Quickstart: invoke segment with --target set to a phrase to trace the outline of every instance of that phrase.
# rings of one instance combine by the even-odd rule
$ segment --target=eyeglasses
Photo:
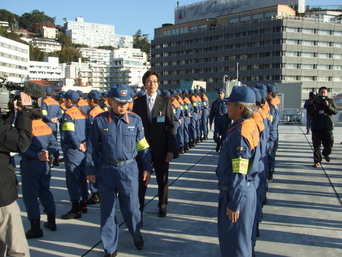
[[[149,80],[145,81],[145,84],[158,84],[158,81],[154,81]]]

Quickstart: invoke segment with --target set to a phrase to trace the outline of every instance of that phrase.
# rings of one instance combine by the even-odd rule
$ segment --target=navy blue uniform
[[[127,227],[133,237],[134,241],[138,241],[141,236],[140,229],[141,213],[139,209],[138,188],[138,179],[139,173],[135,158],[138,154],[144,170],[151,170],[151,155],[148,144],[145,138],[141,118],[136,114],[127,112],[121,117],[114,115],[113,111],[110,110],[97,116],[94,120],[91,130],[90,136],[87,142],[87,175],[95,175],[93,165],[98,172],[97,178],[99,185],[101,220],[101,238],[106,253],[114,253],[117,249],[119,228],[115,215],[115,208],[118,196],[120,203],[120,208]]]
[[[84,143],[86,140],[88,124],[88,116],[78,107],[76,105],[72,105],[69,109],[66,110],[63,116],[63,120],[62,135],[65,157],[66,177],[66,182],[70,199],[70,200],[74,202],[83,200],[88,198],[88,193],[86,176],[84,172],[84,167],[85,153],[79,150],[81,143]]]
[[[214,136],[213,136],[215,143],[220,144],[222,144],[226,136],[227,130],[229,125],[231,121],[228,117],[227,110],[227,103],[220,100],[220,98],[217,98],[212,104],[210,111],[209,121],[211,125],[212,124],[214,120]]]
[[[40,219],[40,212],[38,198],[44,208],[44,212],[48,214],[56,212],[54,198],[50,190],[51,169],[49,161],[40,161],[38,158],[40,152],[47,150],[51,156],[58,148],[58,143],[52,132],[51,128],[47,124],[40,120],[32,120],[32,142],[28,150],[21,154],[22,158],[20,167],[22,182],[23,198],[29,220]]]
[[[220,247],[222,256],[226,256],[243,257],[252,256],[252,245],[251,241],[252,235],[252,229],[255,215],[256,205],[256,192],[254,180],[257,178],[258,160],[260,159],[260,154],[257,147],[259,142],[259,134],[258,129],[253,119],[245,119],[241,118],[233,123],[229,129],[225,140],[222,146],[216,171],[218,179],[218,186],[220,190],[220,196],[218,210],[218,228]],[[239,218],[236,223],[231,222],[226,214],[228,208],[235,212],[240,211]]]

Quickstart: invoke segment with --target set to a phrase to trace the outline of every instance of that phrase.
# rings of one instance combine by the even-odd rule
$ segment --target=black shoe
[[[117,251],[113,252],[115,253],[107,254],[105,254],[104,257],[116,257],[117,255]]]
[[[53,162],[53,166],[59,166],[59,158],[55,158]]]
[[[216,152],[219,152],[220,148],[220,144],[218,143],[216,147]]]
[[[47,215],[47,222],[44,223],[44,227],[50,229],[52,231],[56,231],[57,228],[55,218],[55,213],[51,213]]]
[[[167,213],[166,209],[164,209],[160,208],[158,213],[158,217],[164,218],[165,216],[166,218]]]
[[[134,244],[137,250],[142,250],[144,246],[144,241],[141,235],[140,238],[138,241],[134,241]]]
[[[88,199],[87,204],[87,205],[91,205],[100,203],[99,195],[97,191],[96,193],[93,193],[91,197]]]
[[[330,158],[328,154],[327,156],[324,156],[325,160],[328,162],[330,162]]]
[[[81,218],[82,214],[81,216],[81,211],[77,212],[75,212],[69,211],[69,212],[63,215],[61,215],[61,219],[76,219]]]
[[[58,160],[60,161],[58,162],[64,162],[64,158],[62,158]]]
[[[43,232],[40,227],[40,219],[36,219],[34,220],[30,220],[31,228],[26,234],[25,233],[27,239],[38,238],[44,237],[43,236]]]
[[[87,211],[87,199],[83,199],[85,200],[80,201],[81,212],[83,213],[87,213],[88,209]]]

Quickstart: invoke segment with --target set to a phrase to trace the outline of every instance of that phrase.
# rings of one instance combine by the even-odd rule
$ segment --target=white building
[[[90,63],[105,63],[109,64],[110,62],[110,56],[111,50],[100,49],[94,48],[85,48],[81,47],[83,48],[77,48],[79,49],[81,53],[83,58],[87,58],[88,59]]]
[[[147,55],[139,49],[127,48],[121,48],[110,51],[109,62],[91,62],[87,63],[75,62],[68,63],[64,65],[65,73],[65,81],[64,83],[68,89],[75,87],[83,88],[82,92],[87,92],[93,89],[101,91],[108,91],[110,87],[116,84],[125,84],[133,88],[142,87],[142,82],[141,82],[143,74],[150,68],[150,64],[147,61]],[[95,57],[98,50],[101,54],[102,49],[84,49],[83,47],[82,51],[90,53]]]
[[[0,77],[7,77],[8,81],[13,81],[11,82],[20,83],[26,81],[29,74],[28,64],[29,60],[29,45],[24,44],[0,36]]]
[[[66,32],[66,34],[70,36],[73,43],[78,44],[82,44],[86,45],[90,47],[109,46],[118,47],[132,47],[133,41],[133,36],[123,36],[115,35],[115,26],[111,25],[98,24],[85,22],[83,18],[78,17],[75,21],[67,21],[64,25]]]
[[[37,38],[33,38],[31,41],[32,46],[37,47],[43,51],[43,52],[47,52],[60,51],[62,47],[61,43],[52,39]]]
[[[60,66],[58,57],[44,57],[44,62],[34,61],[29,61],[29,79],[32,80],[40,80],[57,81],[61,81],[64,77],[64,71],[61,66]]]
[[[58,30],[55,28],[51,28],[44,26],[42,26],[40,30],[40,34],[45,38],[51,39],[55,39],[58,38]]]

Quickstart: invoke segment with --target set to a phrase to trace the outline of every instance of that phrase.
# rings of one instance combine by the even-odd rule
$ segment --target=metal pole
[[[239,82],[239,62],[237,62],[237,83],[236,81],[237,84],[235,85],[239,85],[238,82],[239,84],[238,80]]]

